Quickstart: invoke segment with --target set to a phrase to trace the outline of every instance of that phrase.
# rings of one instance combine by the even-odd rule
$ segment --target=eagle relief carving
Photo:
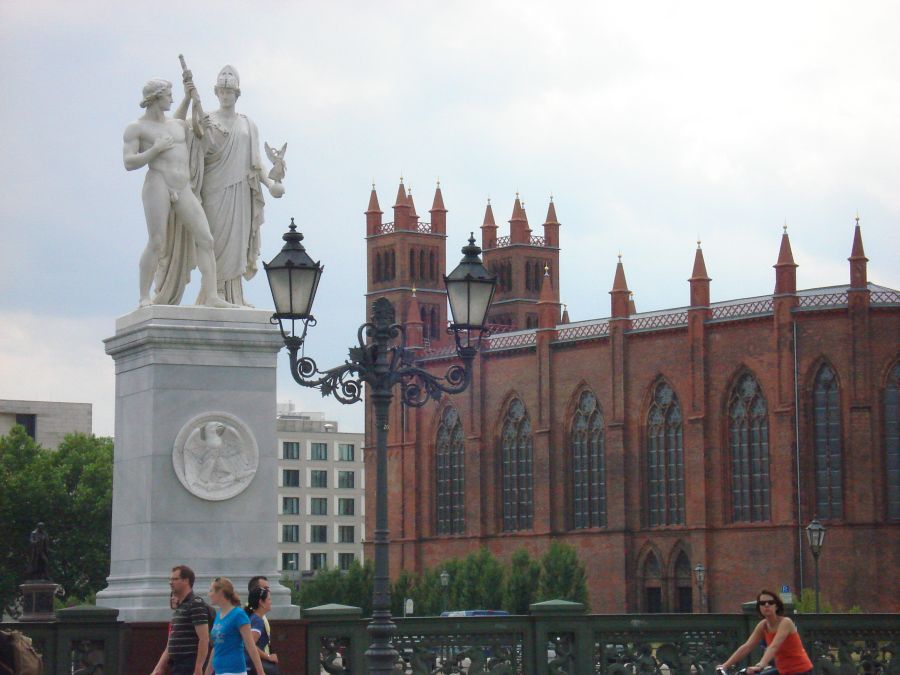
[[[257,444],[248,426],[235,416],[222,412],[209,412],[194,418],[184,425],[176,437],[173,452],[173,464],[178,479],[187,490],[199,498],[210,500],[225,500],[240,494],[250,483],[257,470],[259,456]]]

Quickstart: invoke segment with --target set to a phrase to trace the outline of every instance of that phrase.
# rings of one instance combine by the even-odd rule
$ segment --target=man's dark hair
[[[262,575],[258,575],[251,578],[248,583],[248,593],[251,593],[254,589],[258,587],[260,580],[268,581],[267,577]]]
[[[181,579],[188,581],[191,588],[193,588],[195,580],[195,574],[193,570],[186,565],[175,565],[171,571],[173,572],[177,571]]]

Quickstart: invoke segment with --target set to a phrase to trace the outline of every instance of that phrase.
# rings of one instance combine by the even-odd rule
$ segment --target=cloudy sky
[[[137,260],[147,240],[140,198],[143,171],[126,173],[121,160],[121,131],[138,116],[141,85],[155,75],[179,81],[178,54],[184,52],[208,109],[216,103],[211,89],[220,66],[231,62],[241,74],[240,110],[256,121],[264,141],[289,144],[285,198],[267,203],[262,258],[272,258],[291,215],[302,226],[310,252],[326,265],[308,349],[324,366],[340,362],[364,314],[364,211],[373,179],[387,214],[402,171],[423,214],[439,177],[448,209],[449,259],[454,263],[469,231],[481,224],[486,196],[491,196],[498,220],[508,219],[516,191],[520,191],[533,226],[542,222],[552,192],[562,224],[561,291],[573,321],[606,316],[616,256],[620,251],[639,311],[685,305],[696,238],[702,239],[714,300],[769,293],[782,223],[788,221],[801,288],[847,283],[853,216],[859,210],[872,282],[900,288],[900,39],[900,4],[893,2],[451,2],[135,2],[0,0],[0,128],[4,129],[0,180],[0,398],[88,401],[94,404],[95,433],[113,434],[114,374],[100,340],[113,334],[115,318],[137,307]],[[279,376],[279,398],[338,419],[345,430],[361,429],[362,407],[345,408],[294,385],[283,367]],[[271,306],[264,278],[258,277],[246,286],[253,304]]]

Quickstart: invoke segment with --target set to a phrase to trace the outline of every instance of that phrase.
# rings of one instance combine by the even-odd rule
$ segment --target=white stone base
[[[242,599],[246,599],[248,578],[259,574],[269,577],[274,602],[270,618],[298,618],[300,609],[290,604],[290,591],[280,584],[276,566],[277,512],[276,357],[283,343],[278,328],[269,324],[270,311],[157,305],[139,309],[117,320],[115,336],[106,340],[106,350],[116,362],[116,416],[111,568],[107,588],[97,594],[97,604],[120,609],[120,621],[165,621],[170,618],[168,577],[172,566],[187,563],[197,575],[194,591],[205,596],[212,577],[230,577]],[[231,499],[212,501],[195,496],[180,483],[173,466],[173,449],[177,434],[191,418],[217,410],[238,418],[253,432],[259,452],[258,468],[248,487]]]

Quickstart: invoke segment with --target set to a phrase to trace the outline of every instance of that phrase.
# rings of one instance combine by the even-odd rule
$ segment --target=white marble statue
[[[228,64],[218,74],[214,90],[219,102],[219,109],[200,118],[199,123],[203,156],[202,166],[195,169],[199,177],[201,201],[213,235],[217,272],[217,287],[220,295],[236,305],[249,306],[243,295],[242,279],[250,280],[257,273],[260,248],[260,227],[263,222],[264,201],[261,186],[265,185],[273,197],[281,197],[285,192],[280,180],[274,180],[264,171],[259,149],[259,135],[255,124],[247,116],[236,112],[235,106],[240,93],[240,79],[236,69]],[[284,164],[282,155],[280,167],[282,178]]]
[[[207,218],[194,191],[189,158],[189,143],[193,134],[183,119],[189,103],[191,86],[185,82],[185,98],[173,119],[167,118],[165,114],[172,106],[172,83],[162,79],[152,79],[144,86],[141,107],[146,109],[145,114],[125,128],[123,157],[126,170],[148,167],[142,194],[149,239],[140,261],[139,275],[140,305],[179,303],[193,267],[200,267],[201,287],[197,303],[214,307],[234,307],[218,295],[216,284],[216,264],[212,236]],[[155,294],[151,302],[150,290],[155,277]]]

